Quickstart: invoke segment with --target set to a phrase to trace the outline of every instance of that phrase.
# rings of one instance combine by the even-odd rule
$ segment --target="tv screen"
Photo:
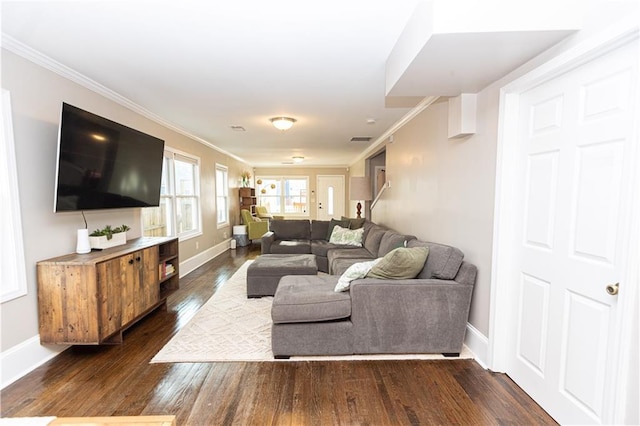
[[[163,159],[164,141],[63,102],[59,132],[55,205],[55,212],[102,209],[159,206],[159,202]]]

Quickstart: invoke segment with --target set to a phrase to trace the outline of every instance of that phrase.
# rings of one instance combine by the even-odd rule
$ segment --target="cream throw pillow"
[[[336,292],[340,292],[349,290],[350,286],[350,282],[357,279],[364,278],[373,266],[377,263],[382,260],[382,258],[378,258],[371,261],[361,262],[356,263],[350,266],[341,276],[338,281],[334,290]]]
[[[329,242],[333,244],[344,245],[349,245],[353,246],[362,247],[362,242],[364,230],[363,228],[352,230],[336,225],[333,229]]]

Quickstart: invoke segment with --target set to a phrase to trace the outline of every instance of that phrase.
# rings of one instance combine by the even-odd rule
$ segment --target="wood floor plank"
[[[180,279],[180,289],[168,298],[166,309],[160,308],[125,332],[123,345],[92,347],[73,347],[0,392],[0,416],[5,417],[46,416],[110,416],[175,415],[177,425],[355,425],[500,424],[556,424],[553,420],[505,375],[490,373],[472,360],[425,361],[413,360],[408,361],[204,363],[150,364],[150,360],[244,262],[259,255],[259,246],[253,245],[224,253]]]

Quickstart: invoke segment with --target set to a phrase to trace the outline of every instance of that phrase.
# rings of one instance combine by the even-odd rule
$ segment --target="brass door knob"
[[[609,295],[617,295],[619,290],[619,283],[614,283],[616,284],[610,284],[606,286],[606,290]]]

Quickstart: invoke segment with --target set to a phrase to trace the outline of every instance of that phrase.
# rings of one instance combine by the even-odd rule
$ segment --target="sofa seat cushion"
[[[328,257],[328,251],[335,249],[353,249],[357,248],[356,246],[338,245],[330,243],[325,240],[311,240],[311,253],[323,257]]]
[[[350,258],[361,258],[372,259],[377,257],[364,248],[353,247],[349,248],[341,248],[334,248],[328,252],[328,257],[330,262],[337,259]]]
[[[339,276],[345,273],[348,268],[354,264],[358,263],[371,261],[375,259],[372,258],[336,258],[331,264],[331,274]]]
[[[311,253],[311,245],[309,240],[303,240],[293,239],[291,240],[278,240],[274,241],[271,245],[270,253],[275,254],[305,254]]]
[[[335,248],[328,251],[329,274],[335,274],[333,264],[336,260],[347,259],[358,259],[358,261],[369,260],[376,258],[377,257],[364,248],[353,247],[351,248]]]
[[[349,293],[335,293],[334,289],[339,277],[323,275],[315,276],[298,275],[296,276],[285,276],[281,278],[278,288],[274,297],[271,314],[274,324],[289,323],[298,323],[330,321],[348,318],[351,314],[351,299]]]

